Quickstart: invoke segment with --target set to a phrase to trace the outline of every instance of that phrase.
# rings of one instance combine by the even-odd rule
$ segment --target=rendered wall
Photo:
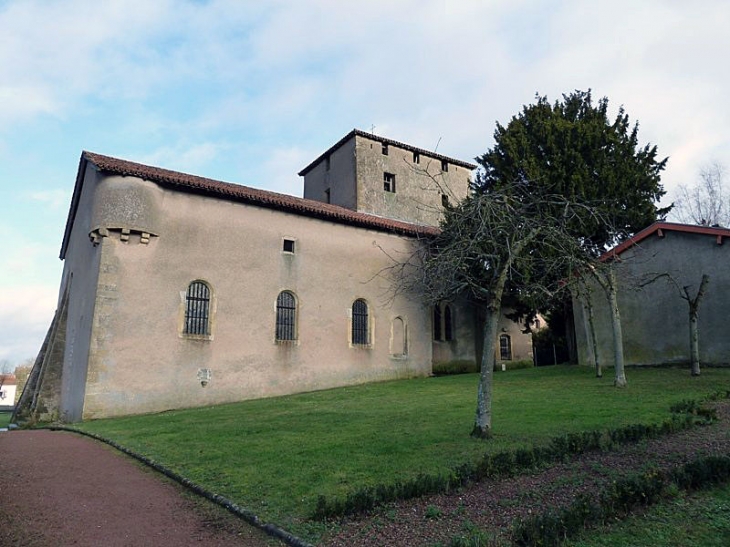
[[[156,224],[159,235],[141,244],[142,235],[131,232],[124,242],[117,231],[101,238],[93,254],[101,250],[99,286],[91,345],[83,418],[92,418],[236,401],[387,379],[426,375],[431,371],[431,335],[430,310],[401,296],[388,303],[388,282],[377,275],[390,262],[385,253],[409,252],[412,239],[228,201],[154,188],[150,192],[158,212]],[[213,290],[212,340],[190,339],[181,334],[185,291],[192,280],[204,280]],[[281,290],[293,291],[298,300],[298,342],[275,343],[275,301]],[[351,305],[357,297],[368,301],[372,324],[372,348],[364,349],[349,344]],[[400,336],[401,325],[406,325],[407,355],[393,349],[392,338]],[[294,255],[282,252],[283,237],[296,240]],[[149,190],[150,183],[126,176],[123,183]],[[210,369],[210,381],[203,387],[199,375],[201,369]],[[109,183],[123,182],[114,177]]]
[[[680,297],[679,287],[688,286],[692,297],[696,295],[703,273],[711,277],[699,310],[699,343],[701,363],[723,365],[730,363],[730,340],[727,336],[727,300],[726,295],[730,294],[730,272],[727,267],[730,260],[730,248],[727,243],[719,245],[713,236],[665,230],[663,238],[653,234],[621,255],[621,262],[616,265],[619,284],[619,308],[622,324],[625,363],[629,365],[682,364],[690,362],[688,303]],[[592,293],[599,360],[603,365],[613,365],[613,336],[608,308],[602,288],[595,286]],[[587,311],[580,299],[574,299],[575,326],[580,363],[593,365],[594,361],[589,341]],[[662,274],[669,274],[677,285],[663,277],[641,288],[638,286]]]

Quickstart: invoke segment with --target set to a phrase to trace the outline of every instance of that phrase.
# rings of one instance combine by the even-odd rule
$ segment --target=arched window
[[[454,339],[453,335],[453,331],[452,310],[450,304],[444,304],[443,311],[443,317],[444,325],[443,329],[445,341],[451,341]]]
[[[499,338],[500,354],[500,360],[507,361],[512,360],[511,337],[506,334],[501,334]]]
[[[292,341],[297,339],[296,334],[296,300],[293,294],[288,291],[283,291],[277,296],[276,307],[276,341]]]
[[[369,326],[368,305],[364,300],[358,299],[353,303],[352,310],[352,345],[369,345],[370,341],[369,332]]]
[[[197,335],[210,335],[210,308],[211,292],[209,287],[205,282],[197,280],[192,282],[188,287],[185,298],[185,313],[184,334]]]
[[[433,309],[433,339],[437,341],[454,341],[453,318],[452,308],[449,303],[442,302],[435,305]]]
[[[433,339],[438,341],[442,340],[442,319],[441,306],[440,304],[436,304],[433,309]]]

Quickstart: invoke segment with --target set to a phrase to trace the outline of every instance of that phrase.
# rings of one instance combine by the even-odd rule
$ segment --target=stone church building
[[[74,421],[238,401],[382,380],[430,375],[434,361],[475,360],[475,313],[469,307],[445,302],[433,309],[403,294],[393,297],[389,280],[382,274],[395,257],[407,257],[422,238],[435,234],[444,205],[465,198],[475,165],[355,129],[303,169],[304,199],[144,165],[88,152],[82,153],[60,254],[64,264],[57,310],[18,407],[19,419]],[[500,336],[500,360],[531,358],[530,338],[505,317]]]

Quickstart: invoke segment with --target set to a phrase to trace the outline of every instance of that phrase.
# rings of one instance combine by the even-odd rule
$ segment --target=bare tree
[[[519,183],[506,188],[472,195],[456,206],[447,208],[441,232],[427,241],[408,259],[392,268],[396,290],[414,292],[430,304],[459,296],[467,298],[484,309],[485,319],[482,329],[483,348],[473,436],[485,438],[491,436],[491,416],[492,382],[498,325],[505,288],[508,282],[537,299],[542,295],[547,298],[567,288],[564,280],[586,256],[579,241],[565,228],[588,216],[589,208],[571,202],[562,196],[542,194]]]
[[[623,337],[617,291],[618,290],[616,273],[614,265],[610,262],[606,262],[599,267],[594,264],[589,265],[588,271],[604,291],[608,304],[611,317],[613,340],[614,370],[614,386],[619,387],[627,387],[627,382],[625,372],[623,346]]]
[[[648,276],[642,285],[647,285],[663,278],[672,286],[677,290],[679,297],[686,301],[688,305],[691,376],[700,376],[699,337],[699,326],[698,324],[700,304],[706,292],[706,289],[710,279],[708,275],[703,273],[696,294],[692,296],[691,285],[681,285],[675,277],[668,273],[660,273],[662,274]]]
[[[583,308],[584,327],[586,331],[588,338],[590,353],[592,357],[596,378],[602,378],[602,368],[601,361],[598,349],[598,344],[595,329],[595,317],[593,304],[592,300],[593,296],[593,289],[590,282],[579,276],[575,288],[576,295]]]
[[[678,188],[678,197],[671,214],[681,222],[692,224],[711,226],[717,225],[724,226],[730,226],[730,196],[725,186],[725,169],[722,164],[715,162],[701,168],[699,179],[695,185],[690,186],[683,185]]]

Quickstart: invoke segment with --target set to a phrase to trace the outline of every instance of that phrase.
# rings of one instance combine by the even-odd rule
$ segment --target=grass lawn
[[[7,427],[10,421],[12,414],[11,412],[0,412],[0,428],[4,428]]]
[[[612,526],[587,531],[581,539],[564,543],[566,547],[614,547],[630,545],[640,545],[644,547],[664,547],[670,545],[686,547],[725,547],[730,544],[730,484],[686,497],[683,496],[652,507],[643,515],[634,516]]]
[[[705,369],[699,378],[691,378],[687,369],[628,369],[629,388],[620,391],[612,386],[612,370],[599,380],[588,367],[559,366],[495,373],[493,416],[494,439],[482,442],[470,438],[478,378],[475,374],[388,382],[226,405],[125,418],[92,421],[79,425],[82,429],[108,437],[164,464],[183,475],[296,533],[307,533],[301,520],[313,510],[318,495],[342,495],[357,486],[389,482],[423,473],[438,473],[488,451],[542,443],[559,434],[639,423],[661,422],[667,418],[670,404],[683,399],[698,398],[720,389],[730,389],[730,369]]]

